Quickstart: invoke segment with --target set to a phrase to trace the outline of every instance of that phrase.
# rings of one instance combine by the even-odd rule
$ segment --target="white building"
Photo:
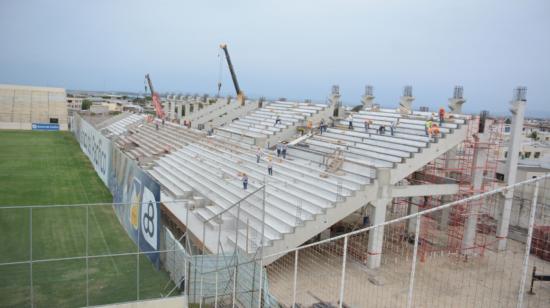
[[[78,97],[67,97],[67,108],[71,111],[77,111],[82,110],[82,104],[84,100],[84,98]]]
[[[30,129],[64,130],[68,130],[68,120],[66,96],[65,89],[61,88],[41,87],[17,85],[10,85],[0,84],[0,129],[17,129],[32,130]]]

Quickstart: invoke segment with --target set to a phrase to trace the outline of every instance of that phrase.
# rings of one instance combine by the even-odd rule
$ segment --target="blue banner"
[[[140,168],[136,162],[125,155],[117,147],[112,147],[111,160],[111,167],[109,179],[109,187],[113,195],[115,213],[126,231],[135,243],[139,245],[140,251],[145,252],[152,252],[146,254],[152,262],[158,269],[160,264],[159,254],[155,252],[159,250],[160,236],[160,186],[146,173]]]
[[[59,124],[55,123],[32,123],[32,130],[43,131],[59,131]]]

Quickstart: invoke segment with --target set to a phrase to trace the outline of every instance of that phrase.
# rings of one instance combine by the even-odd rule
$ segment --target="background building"
[[[65,89],[61,88],[41,87],[14,85],[6,85],[0,84],[0,129],[32,129],[67,130],[68,122],[66,95]]]

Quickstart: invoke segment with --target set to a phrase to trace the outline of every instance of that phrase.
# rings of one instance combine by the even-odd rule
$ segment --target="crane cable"
[[[217,95],[219,98],[222,85],[222,65],[223,67],[222,61],[222,57],[219,49],[218,52],[219,67],[218,72],[218,82],[217,86],[218,88]]]

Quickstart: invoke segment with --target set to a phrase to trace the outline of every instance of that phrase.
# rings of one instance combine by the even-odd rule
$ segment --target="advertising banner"
[[[111,141],[104,136],[85,120],[78,118],[79,123],[75,125],[75,133],[83,151],[89,158],[99,176],[107,187],[108,185],[110,161],[111,147]]]
[[[32,130],[43,131],[59,131],[59,124],[55,123],[32,123]]]
[[[146,254],[152,262],[158,268],[160,264],[159,256],[155,251],[159,250],[160,230],[160,186],[146,173],[138,166],[136,162],[125,155],[117,148],[113,146],[111,156],[111,164],[112,167],[109,178],[109,187],[113,195],[115,212],[120,222],[135,243],[139,245],[140,251],[151,252]]]
[[[137,162],[124,155],[122,151],[112,144],[111,140],[104,136],[80,116],[76,114],[73,119],[71,128],[79,142],[84,153],[88,156],[100,178],[110,190],[113,196],[115,214],[129,236],[139,247],[141,252],[152,252],[146,254],[155,266],[159,269],[160,261],[158,253],[160,236],[160,186],[146,173],[140,168]]]

